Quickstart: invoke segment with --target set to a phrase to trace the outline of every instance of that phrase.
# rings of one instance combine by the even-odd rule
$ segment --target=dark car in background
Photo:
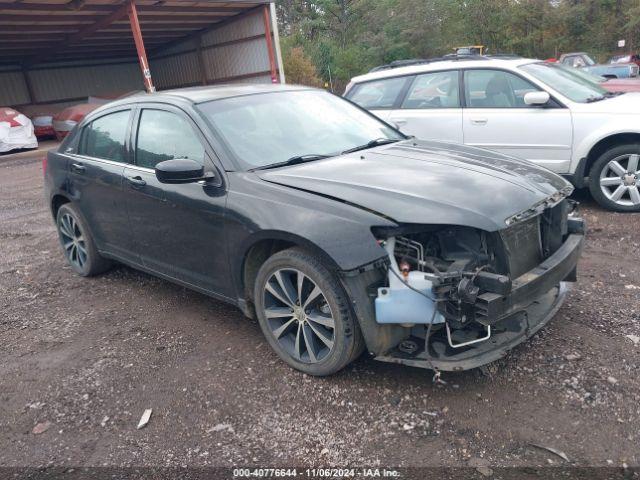
[[[463,370],[492,362],[535,333],[554,315],[566,295],[565,281],[576,281],[576,266],[584,241],[583,221],[571,214],[570,184],[544,168],[506,156],[467,146],[411,139],[352,103],[323,91],[293,86],[259,85],[176,90],[117,101],[91,112],[47,159],[45,171],[46,195],[65,256],[74,271],[83,276],[99,274],[117,261],[238,306],[246,315],[257,319],[269,344],[288,365],[313,375],[328,375],[342,368],[365,350],[381,360],[440,370]]]

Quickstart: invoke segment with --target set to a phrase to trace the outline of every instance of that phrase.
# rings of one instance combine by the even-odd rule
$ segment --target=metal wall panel
[[[233,81],[227,82],[229,83],[233,83],[254,84],[266,84],[264,83],[270,84],[272,83],[270,73],[264,75]]]
[[[202,78],[199,60],[196,52],[193,52],[162,58],[155,60],[151,59],[150,64],[152,76],[155,85],[158,90],[179,86],[192,85],[201,83]]]
[[[265,33],[263,15],[262,9],[260,8],[247,15],[240,19],[221,26],[203,35],[202,42],[203,46],[205,46],[232,41],[263,34]]]
[[[266,42],[264,38],[259,38],[250,41],[204,50],[203,53],[207,75],[207,79],[214,80],[242,75],[247,75],[255,73],[268,71],[270,67]]]
[[[0,72],[0,107],[17,105],[30,103],[28,92],[22,72],[18,71],[8,72]]]
[[[139,65],[134,63],[127,63],[123,64],[97,65],[85,67],[49,68],[29,71],[34,97],[39,102],[48,102],[71,98],[87,97],[90,95],[110,93],[125,92],[144,89]]]
[[[269,71],[270,67],[267,45],[264,37],[250,38],[264,34],[263,10],[257,9],[239,19],[216,28],[202,35],[202,55],[207,80],[212,83],[216,81],[254,83],[271,83],[270,77],[262,75],[255,77],[251,75]],[[151,73],[158,89],[190,85],[198,85],[202,83],[202,75],[196,40],[191,40],[176,44],[165,50],[157,52],[157,59],[150,59]],[[237,79],[233,78],[239,76],[247,78]]]

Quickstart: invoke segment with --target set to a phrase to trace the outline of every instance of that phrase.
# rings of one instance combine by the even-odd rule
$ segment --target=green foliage
[[[586,51],[603,61],[610,54],[619,53],[617,41],[624,38],[627,43],[626,51],[640,46],[640,2],[636,0],[277,0],[280,28],[286,57],[293,47],[300,47],[315,66],[317,74],[325,83],[331,80],[337,92],[353,76],[363,73],[375,66],[399,59],[432,57],[454,52],[453,47],[476,44],[486,45],[490,53],[512,53],[535,58],[547,58],[572,51]]]
[[[322,87],[322,80],[318,77],[315,65],[305,53],[301,46],[283,48],[283,57],[284,69],[289,83],[318,87]]]

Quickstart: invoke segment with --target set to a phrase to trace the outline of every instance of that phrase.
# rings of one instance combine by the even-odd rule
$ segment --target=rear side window
[[[455,108],[460,107],[459,96],[459,90],[458,71],[446,71],[444,72],[437,72],[418,75],[413,82],[410,88],[407,96],[402,105],[403,109]]]
[[[145,109],[141,114],[137,136],[136,155],[136,165],[147,168],[154,168],[156,164],[162,161],[178,158],[187,158],[204,164],[205,149],[188,121],[176,114],[168,111]]]
[[[367,109],[381,109],[393,107],[407,79],[406,77],[393,78],[368,82],[354,86],[347,96],[350,100]]]
[[[126,162],[125,147],[125,141],[130,113],[129,109],[110,114],[105,115],[93,121],[83,129],[79,151],[80,154],[96,158],[120,162]]]

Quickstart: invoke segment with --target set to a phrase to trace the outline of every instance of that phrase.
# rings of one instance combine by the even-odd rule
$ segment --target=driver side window
[[[135,161],[137,166],[153,169],[157,163],[167,160],[179,158],[187,158],[204,164],[205,150],[200,140],[188,122],[180,116],[174,113],[162,110],[144,109],[141,113],[138,129],[135,153]]]
[[[464,77],[466,101],[468,108],[528,108],[524,101],[525,94],[531,92],[540,91],[537,87],[520,77],[509,72],[498,70],[467,70]]]

